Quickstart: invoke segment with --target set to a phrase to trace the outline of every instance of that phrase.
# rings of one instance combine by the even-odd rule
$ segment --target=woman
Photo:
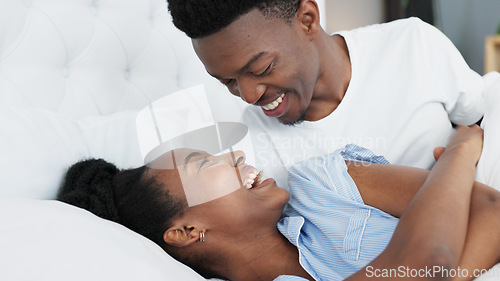
[[[282,219],[282,212],[290,197],[287,191],[278,187],[272,178],[259,182],[257,169],[245,164],[243,152],[215,157],[199,151],[180,149],[173,153],[178,164],[176,169],[157,169],[145,167],[131,170],[120,171],[114,166],[101,160],[89,160],[75,164],[69,171],[58,198],[63,201],[87,209],[104,218],[118,222],[154,241],[175,258],[191,267],[208,279],[214,277],[232,280],[369,280],[377,277],[393,280],[410,276],[428,279],[448,280],[446,273],[459,268],[470,270],[467,276],[455,275],[455,279],[472,280],[474,275],[473,269],[489,268],[499,260],[499,242],[500,219],[498,215],[500,194],[487,186],[474,182],[475,166],[481,153],[482,131],[476,126],[470,127],[461,126],[446,148],[434,151],[438,160],[431,172],[411,168],[352,161],[351,156],[342,161],[348,174],[342,181],[354,181],[364,204],[370,208],[377,208],[400,219],[386,248],[373,254],[373,260],[362,260],[358,263],[345,263],[352,268],[340,267],[340,271],[329,271],[329,260],[313,260],[320,255],[334,251],[335,245],[320,245],[312,238],[328,235],[330,230],[319,229],[317,236],[301,235],[294,241],[282,234],[285,221],[292,217],[300,217],[306,208],[314,210],[324,203],[321,196],[314,195],[308,206],[293,194],[308,187],[295,188],[291,185],[291,198]],[[236,170],[243,179],[239,188],[225,196],[190,207],[185,195],[188,187],[202,185],[204,189],[235,188],[227,179]],[[298,228],[301,233],[316,224],[304,213],[303,225]],[[332,178],[333,187],[341,189]],[[359,160],[379,159],[370,156]],[[341,195],[347,190],[336,190]],[[349,232],[344,229],[336,230],[331,231]],[[344,239],[350,240],[348,232]]]

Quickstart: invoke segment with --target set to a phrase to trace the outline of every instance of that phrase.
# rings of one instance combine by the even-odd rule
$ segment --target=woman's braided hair
[[[163,232],[172,225],[172,219],[182,214],[186,207],[185,201],[170,195],[167,189],[153,178],[147,176],[147,166],[126,170],[120,170],[113,164],[101,159],[89,159],[77,163],[70,167],[66,174],[64,182],[58,193],[57,200],[85,209],[102,218],[119,223],[157,243],[164,248]]]

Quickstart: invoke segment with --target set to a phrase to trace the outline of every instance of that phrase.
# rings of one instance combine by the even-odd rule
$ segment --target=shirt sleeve
[[[349,161],[354,161],[370,163],[385,164],[390,164],[389,162],[385,157],[376,155],[370,150],[354,144],[349,144],[342,149],[340,153],[344,160]]]
[[[356,145],[349,145],[323,157],[316,157],[295,165],[290,170],[290,194],[289,209],[284,213],[304,217],[304,224],[300,231],[301,237],[297,245],[301,245],[314,253],[307,261],[311,262],[316,261],[320,263],[335,256],[340,262],[335,261],[331,264],[337,271],[344,267],[340,264],[356,262],[362,263],[371,260],[383,251],[391,237],[398,220],[378,209],[365,205],[356,185],[348,173],[346,160],[359,161],[369,163],[389,163],[386,159],[373,153],[369,150]],[[322,252],[322,248],[316,245],[330,245],[334,251]]]
[[[435,27],[420,20],[415,18],[415,24],[412,31],[416,33],[416,38],[418,38],[417,47],[423,49],[425,55],[422,59],[427,61],[429,65],[440,91],[444,98],[444,106],[449,116],[450,121],[456,124],[465,124],[469,125],[478,121],[483,116],[485,108],[484,93],[488,90],[486,85],[485,78],[470,68],[459,51],[447,36]]]
[[[312,158],[306,161],[301,162],[292,166],[289,171],[289,185],[290,191],[304,196],[308,195],[308,190],[313,188],[318,189],[326,189],[334,192],[339,195],[357,203],[365,204],[364,203],[356,185],[350,176],[345,160],[372,163],[381,163],[386,164],[390,163],[384,157],[376,155],[369,150],[353,144],[349,144],[343,148],[339,149],[332,153],[327,155]]]
[[[281,275],[274,279],[274,281],[306,281],[308,280],[301,277],[288,275]]]

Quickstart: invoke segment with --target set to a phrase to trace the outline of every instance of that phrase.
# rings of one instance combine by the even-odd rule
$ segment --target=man
[[[231,93],[256,106],[245,113],[244,121],[251,129],[258,164],[281,182],[286,182],[286,169],[292,164],[310,157],[330,152],[348,143],[358,144],[386,157],[390,162],[429,169],[434,161],[432,153],[434,147],[444,145],[453,131],[452,124],[472,124],[480,120],[484,111],[484,95],[494,83],[500,83],[499,73],[495,73],[482,77],[470,69],[456,48],[440,31],[416,18],[401,20],[386,24],[375,25],[329,35],[320,27],[318,6],[314,0],[271,0],[249,1],[233,0],[219,1],[169,0],[169,8],[175,25],[192,38],[193,47],[208,73],[226,85]]]

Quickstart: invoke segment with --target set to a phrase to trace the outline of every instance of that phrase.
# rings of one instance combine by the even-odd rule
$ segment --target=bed
[[[165,0],[2,0],[0,14],[0,155],[0,280],[205,280],[201,276],[173,259],[154,243],[117,224],[99,218],[85,211],[54,200],[64,172],[72,163],[85,158],[104,158],[122,168],[138,167],[143,163],[135,127],[137,112],[150,103],[178,90],[200,84],[204,85],[215,118],[220,121],[237,121],[246,104],[227,93],[222,85],[207,75],[192,48],[190,40],[172,25]]]
[[[135,127],[137,113],[148,104],[176,91],[196,85],[204,85],[214,119],[221,121],[238,121],[246,105],[240,100],[230,95],[223,86],[208,75],[194,53],[189,39],[172,25],[164,0],[1,0],[0,23],[0,280],[37,280],[41,281],[84,280],[206,280],[191,269],[174,260],[154,243],[120,225],[99,218],[86,211],[54,200],[64,172],[72,163],[85,158],[104,158],[122,168],[136,167],[144,164]],[[480,166],[481,177],[500,182],[500,176]],[[500,152],[500,145],[482,163],[496,163]],[[484,120],[492,127],[500,117],[496,112]],[[487,141],[494,144],[496,136],[487,135]],[[497,272],[489,280],[496,280]]]

